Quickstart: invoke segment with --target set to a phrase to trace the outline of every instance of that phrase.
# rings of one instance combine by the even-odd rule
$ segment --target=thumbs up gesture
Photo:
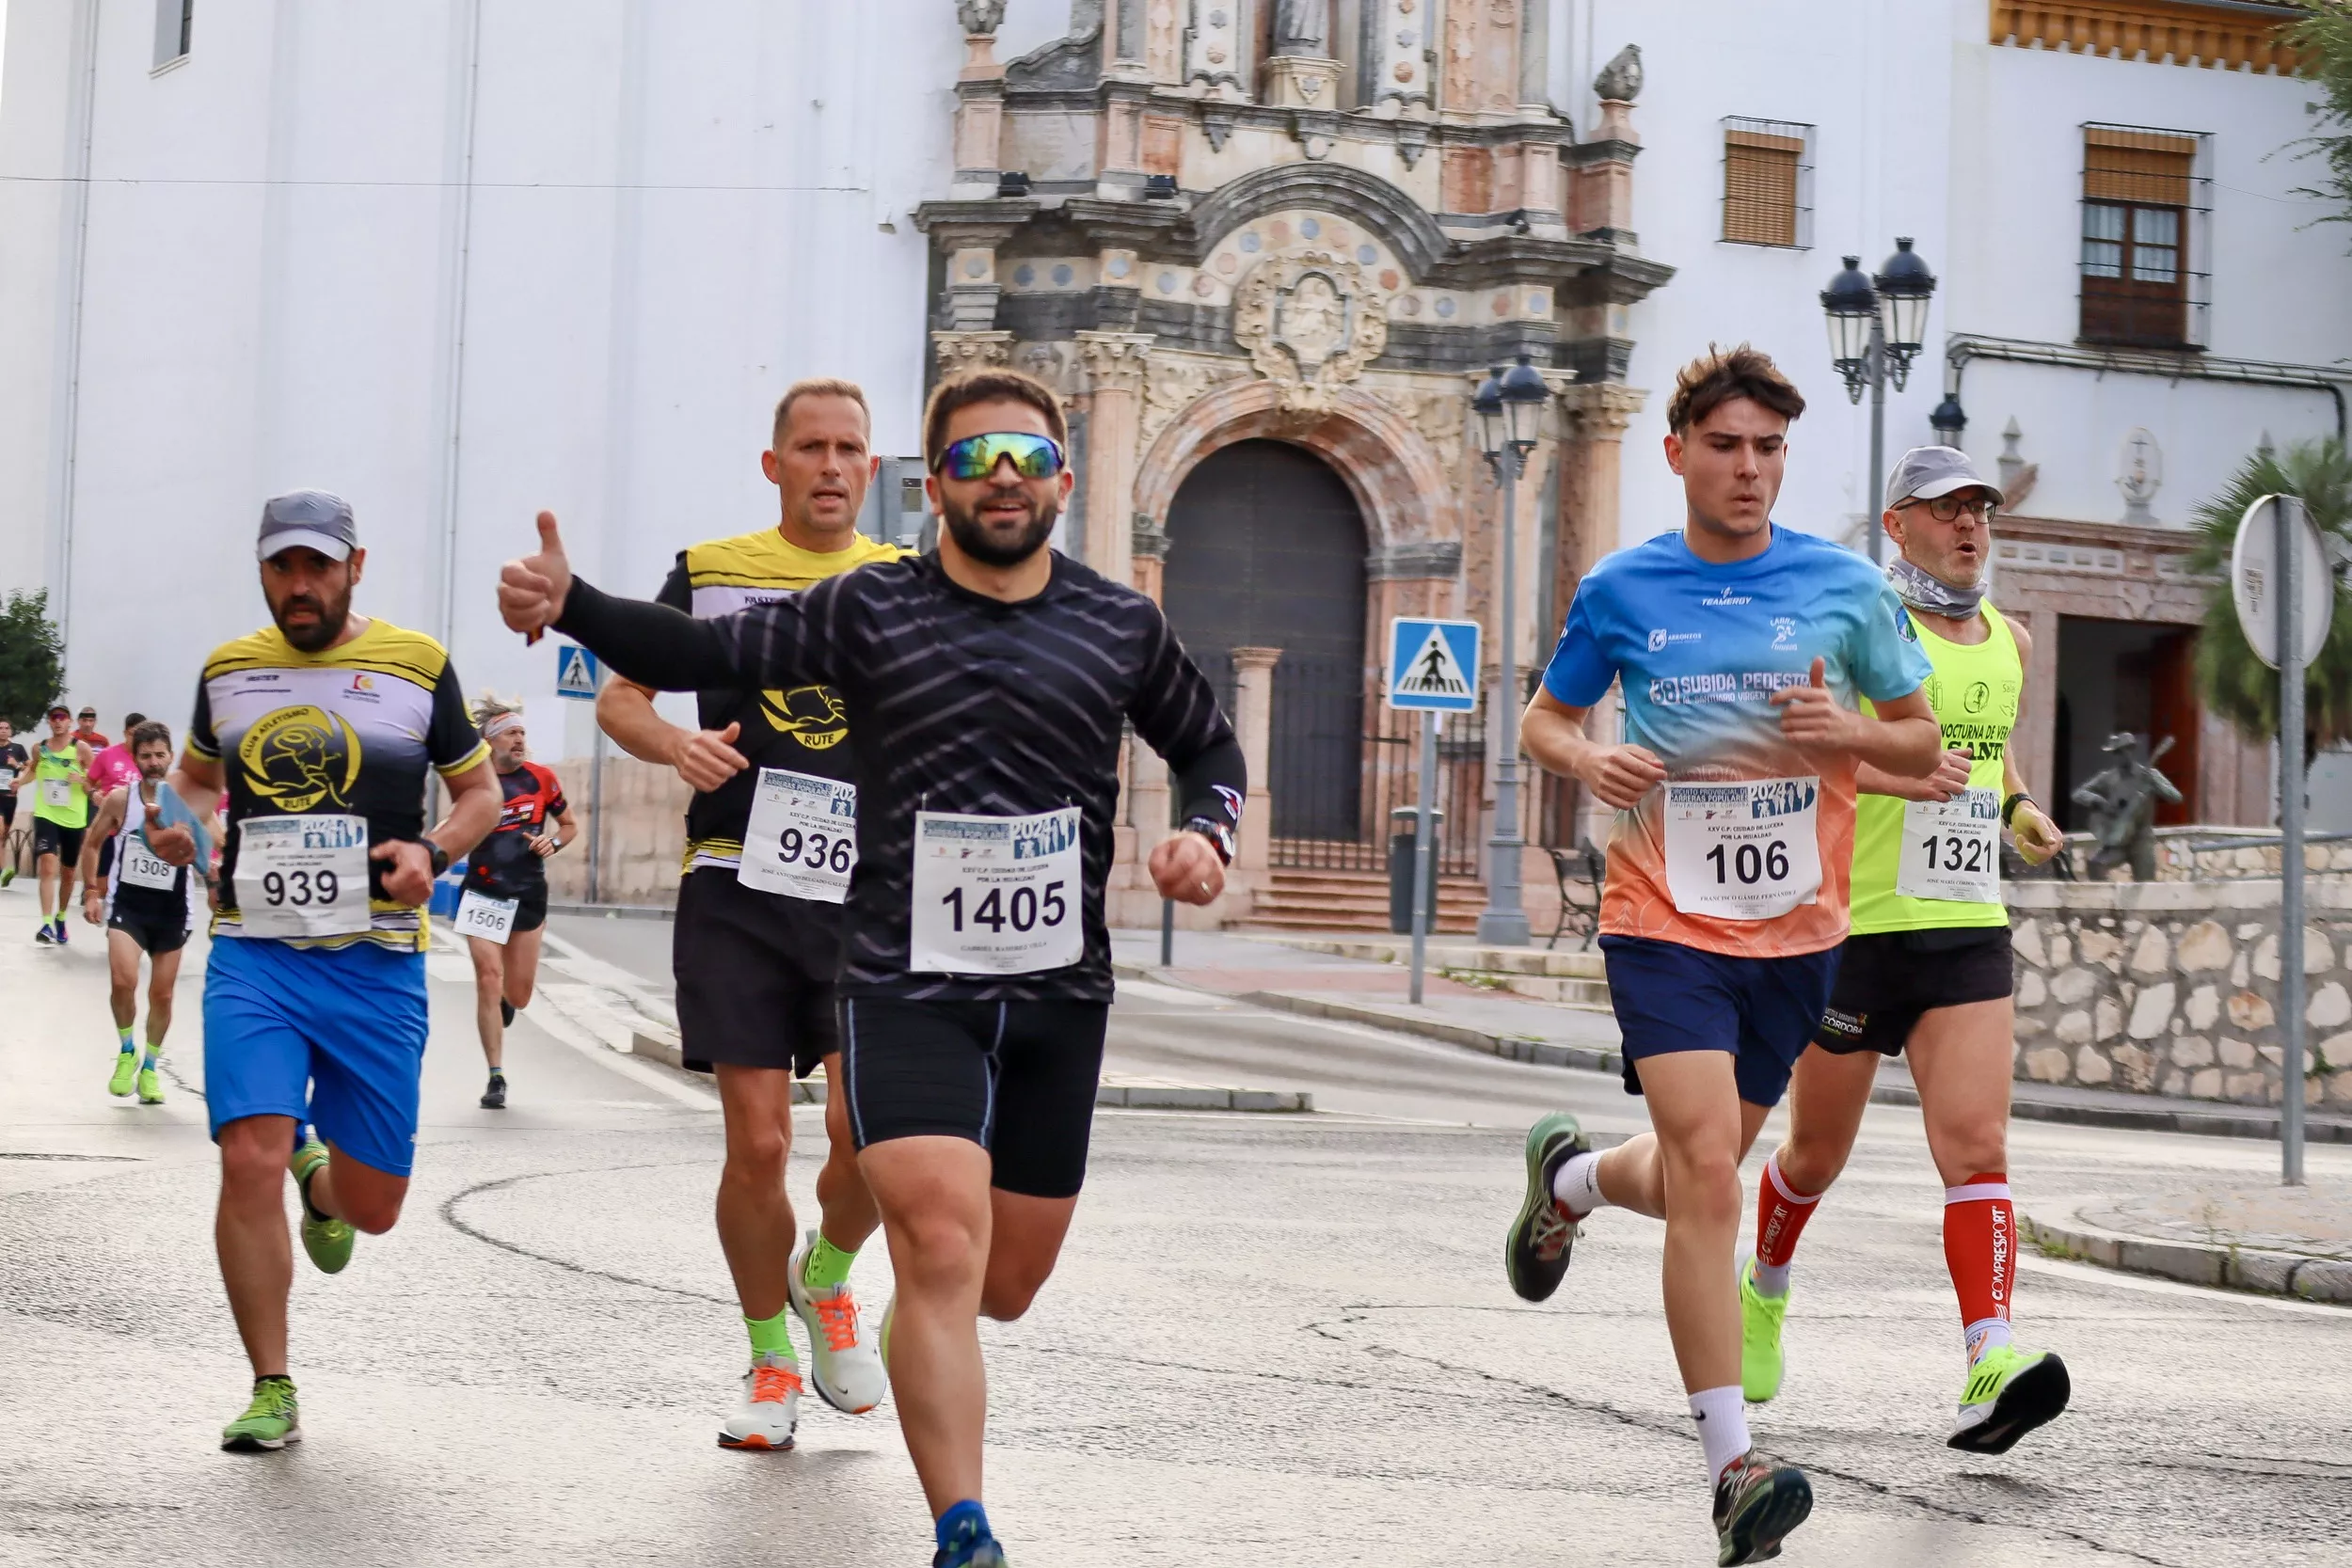
[[[561,616],[573,578],[553,513],[543,511],[537,515],[538,552],[508,562],[501,570],[498,594],[501,615],[509,627],[534,642]]]
[[[1805,750],[1836,750],[1850,749],[1856,725],[1864,721],[1859,714],[1839,705],[1825,684],[1825,660],[1818,655],[1812,662],[1807,685],[1787,687],[1772,695],[1769,702],[1781,709],[1781,727],[1786,739]]]

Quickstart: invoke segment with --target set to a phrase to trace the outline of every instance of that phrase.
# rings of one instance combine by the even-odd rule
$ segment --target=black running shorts
[[[13,792],[0,793],[0,830],[12,830],[17,802],[17,795]]]
[[[691,1070],[710,1071],[717,1064],[787,1069],[806,1078],[825,1056],[840,1049],[834,981],[840,964],[840,909],[743,887],[731,867],[707,866],[690,872],[681,882],[674,935],[674,971],[683,1061]]]
[[[96,877],[102,885],[110,876],[112,872],[118,834],[110,834],[100,844],[96,868]]]
[[[543,927],[547,917],[548,893],[544,878],[527,890],[499,890],[479,883],[469,875],[462,885],[465,891],[476,893],[482,897],[498,899],[514,898],[516,907],[510,935],[528,932]]]
[[[119,911],[108,919],[107,929],[126,933],[148,956],[158,957],[179,951],[188,940],[191,928],[184,917],[177,921],[151,922],[128,912]]]
[[[1109,1004],[1079,1001],[919,1001],[863,995],[844,1000],[845,1073],[853,1135],[858,1148],[898,1138],[930,1135],[958,1136],[982,1145],[993,1156],[992,1186],[1013,1194],[1048,1198],[1074,1197],[1083,1186]]]
[[[86,831],[85,827],[67,828],[51,819],[36,817],[34,825],[34,845],[36,856],[57,855],[64,866],[71,867],[78,863],[83,848]]]
[[[1826,1051],[1843,1055],[1873,1050],[1889,1056],[1899,1055],[1921,1015],[1935,1009],[2009,997],[2013,993],[2013,963],[2010,927],[2003,926],[1853,935],[1841,945],[1838,974],[1816,1041]]]

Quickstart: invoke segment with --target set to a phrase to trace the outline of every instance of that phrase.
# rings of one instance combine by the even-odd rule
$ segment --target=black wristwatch
[[[2004,827],[2011,827],[2014,812],[2020,803],[2035,803],[2028,793],[2021,791],[2010,795],[2003,802],[2000,811],[2000,819]]]
[[[430,838],[419,840],[430,851],[432,875],[437,879],[444,874],[451,863],[451,857],[445,849]]]
[[[1198,833],[1208,839],[1218,853],[1223,863],[1230,866],[1234,859],[1235,844],[1232,831],[1226,825],[1205,816],[1195,816],[1184,821],[1182,831]]]

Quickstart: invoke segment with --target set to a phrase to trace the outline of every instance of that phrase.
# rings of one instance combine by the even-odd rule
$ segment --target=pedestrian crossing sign
[[[593,653],[578,644],[564,643],[558,647],[557,693],[559,697],[593,701],[596,696],[601,674],[599,664]]]
[[[1473,621],[1399,616],[1391,621],[1386,699],[1391,709],[1470,713],[1476,706],[1481,626]]]

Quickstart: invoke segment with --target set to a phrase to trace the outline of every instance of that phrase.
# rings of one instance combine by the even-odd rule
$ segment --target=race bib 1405
[[[970,816],[918,812],[915,818],[909,970],[985,976],[1023,974],[1067,967],[1083,957],[1080,810],[1073,806],[1027,816]]]

